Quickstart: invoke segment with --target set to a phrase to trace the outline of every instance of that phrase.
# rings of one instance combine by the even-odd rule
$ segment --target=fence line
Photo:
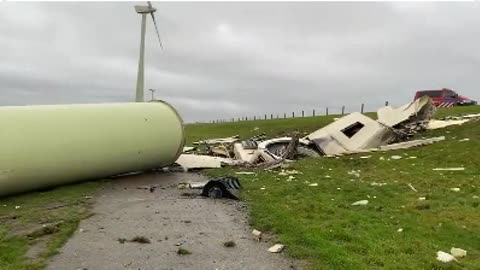
[[[275,118],[273,113],[270,113],[270,118],[268,118],[268,114],[264,114],[263,117],[260,115],[237,117],[237,119],[233,118],[229,119],[220,119],[208,121],[208,123],[216,123],[237,122],[254,120],[267,120],[280,119],[280,114],[276,114]],[[346,106],[344,105],[341,107],[325,107],[325,116],[331,115],[331,111],[328,109],[339,109],[339,115],[346,115]],[[312,113],[309,117],[321,116],[321,114],[317,114],[316,109],[312,109]],[[364,114],[365,104],[361,103],[360,108],[360,112]],[[292,111],[291,118],[298,118],[300,117],[295,115],[295,111]],[[305,110],[301,110],[301,117],[306,117]],[[283,119],[287,119],[287,114],[285,111],[283,114]],[[385,100],[385,106],[388,106],[389,102]]]

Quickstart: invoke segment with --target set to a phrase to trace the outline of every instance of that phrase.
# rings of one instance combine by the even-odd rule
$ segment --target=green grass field
[[[251,223],[257,229],[273,232],[279,242],[287,245],[287,252],[292,257],[305,260],[312,269],[480,269],[480,144],[480,124],[476,121],[459,126],[423,133],[425,137],[446,135],[446,140],[432,145],[405,150],[347,156],[339,158],[327,158],[307,159],[295,162],[291,168],[301,172],[293,181],[287,181],[288,176],[279,176],[277,172],[266,172],[258,170],[255,176],[241,175],[244,190],[243,194],[250,207]],[[333,116],[202,125],[187,126],[188,141],[236,134],[247,136],[262,132],[272,135],[286,133],[296,130],[310,132],[332,121]],[[436,252],[440,250],[448,252],[452,246],[467,249],[468,255],[457,262],[447,264],[436,261]],[[480,106],[440,110],[436,117],[480,111]],[[227,168],[208,172],[213,175],[233,174],[234,170]],[[465,167],[465,171],[433,171],[439,167]],[[357,200],[369,200],[368,206],[351,206]],[[403,156],[400,160],[387,160],[393,155]],[[353,170],[359,171],[359,177],[349,174]],[[367,155],[372,156],[366,160],[359,157]],[[459,187],[458,193],[449,189]],[[312,183],[317,183],[316,188],[308,185]],[[413,191],[408,184],[412,185],[418,192]],[[469,141],[458,141],[468,137]],[[427,200],[418,200],[423,196]]]
[[[303,173],[288,183],[286,176],[260,171],[254,176],[241,176],[245,188],[243,194],[250,207],[251,221],[255,228],[274,233],[279,241],[287,245],[287,252],[292,257],[305,260],[312,269],[480,269],[480,199],[474,196],[480,196],[480,135],[479,122],[426,133],[425,136],[445,135],[447,140],[433,145],[406,150],[381,153],[372,153],[370,159],[360,159],[360,154],[336,159],[322,158],[300,160],[291,167]],[[102,183],[98,181],[66,186],[43,192],[36,192],[0,199],[0,270],[27,269],[42,269],[50,257],[54,255],[76,229],[80,220],[89,215],[90,200],[85,197],[94,193]],[[199,139],[237,135],[244,137],[264,133],[270,136],[286,135],[293,131],[311,132],[331,122],[335,116],[288,119],[262,120],[216,124],[195,124],[186,126],[187,144]],[[448,251],[453,246],[468,250],[468,256],[457,263],[443,264],[435,261],[435,253],[439,250]],[[467,113],[480,112],[480,106],[439,110],[437,117]],[[29,248],[42,241],[46,244],[37,252],[35,260],[27,257]],[[465,166],[465,171],[445,172],[431,170],[436,167],[452,167]],[[214,175],[232,174],[235,170],[227,168],[205,172]],[[366,206],[350,206],[353,201],[368,199],[370,203]],[[399,160],[379,160],[380,156],[388,159],[392,154],[405,157]],[[37,226],[46,223],[55,224],[54,228],[47,230]],[[360,177],[349,175],[350,170],[360,170]],[[387,183],[383,186],[371,186],[372,182]],[[415,192],[408,187],[409,182],[419,191]],[[460,187],[460,192],[450,191],[454,187]],[[318,183],[317,187],[309,187],[308,183]],[[470,141],[458,142],[463,138],[470,138]],[[418,197],[426,197],[425,201],[419,201]],[[397,232],[401,227],[404,232]]]

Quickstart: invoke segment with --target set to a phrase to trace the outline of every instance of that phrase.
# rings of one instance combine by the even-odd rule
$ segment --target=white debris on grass
[[[466,138],[458,140],[458,142],[463,142],[471,140],[469,138]]]
[[[467,255],[467,251],[463,249],[459,248],[452,247],[450,251],[451,255],[452,255],[456,258],[466,257],[465,256]]]
[[[436,259],[439,261],[446,263],[456,260],[456,258],[452,255],[448,253],[441,251],[439,251],[438,250]]]
[[[388,184],[386,183],[381,183],[373,182],[369,185],[374,186],[380,186],[380,187]]]
[[[431,170],[436,171],[462,171],[466,169],[463,167],[451,167],[449,168],[434,168]]]
[[[370,202],[367,200],[359,200],[361,201],[357,201],[351,204],[353,206],[362,205],[366,205]]]
[[[347,173],[347,174],[352,175],[358,177],[360,177],[360,172],[359,174],[360,170],[357,171],[353,170],[348,172]]]
[[[408,183],[408,185],[414,192],[418,192],[418,190],[410,183]]]
[[[280,176],[295,175],[300,174],[302,173],[296,170],[283,170],[277,174]]]
[[[240,172],[236,172],[237,175],[251,175],[255,174],[255,172],[241,171]]]
[[[363,159],[367,159],[371,158],[371,155],[367,155],[369,156],[362,156],[359,158]]]
[[[295,177],[290,175],[288,178],[288,181],[291,181],[295,179]]]
[[[309,184],[309,186],[314,187],[318,186],[318,183],[313,183]]]
[[[455,192],[459,192],[460,190],[460,188],[456,187],[455,188],[451,188],[450,190]]]
[[[480,197],[476,195],[473,195],[472,198],[475,199],[479,199]]]
[[[337,190],[340,191],[342,189],[339,187],[337,187]]]
[[[382,156],[378,159],[380,160],[384,160],[386,159]]]
[[[407,158],[412,159],[416,159],[418,157],[414,156],[410,156]]]
[[[266,188],[265,187],[261,187],[260,190],[265,190]]]
[[[400,228],[396,231],[399,232],[403,232],[403,228]]]
[[[327,175],[325,175],[325,178],[331,178],[331,176]]]
[[[403,157],[399,155],[394,155],[390,157],[391,159],[396,160],[400,159]]]
[[[269,248],[268,251],[272,253],[277,253],[281,252],[284,248],[285,246],[281,244],[275,244],[275,245]]]
[[[422,201],[426,200],[426,197],[419,197],[418,200]]]

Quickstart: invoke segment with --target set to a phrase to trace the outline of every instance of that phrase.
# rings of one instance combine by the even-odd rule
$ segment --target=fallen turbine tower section
[[[173,164],[182,151],[184,144],[183,122],[175,109],[166,103],[157,101],[145,103],[125,103],[101,104],[25,106],[14,106],[0,107],[0,122],[2,126],[0,133],[0,196],[56,186],[80,181],[98,179],[130,172],[150,170]]]

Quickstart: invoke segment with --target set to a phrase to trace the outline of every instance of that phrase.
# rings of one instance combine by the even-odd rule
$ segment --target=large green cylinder
[[[173,107],[163,102],[157,101],[145,103],[127,103],[63,105],[21,106],[0,107],[0,196],[43,188],[85,180],[91,180],[136,171],[143,171],[169,165],[175,162],[182,150],[184,143],[184,134],[182,120]]]

